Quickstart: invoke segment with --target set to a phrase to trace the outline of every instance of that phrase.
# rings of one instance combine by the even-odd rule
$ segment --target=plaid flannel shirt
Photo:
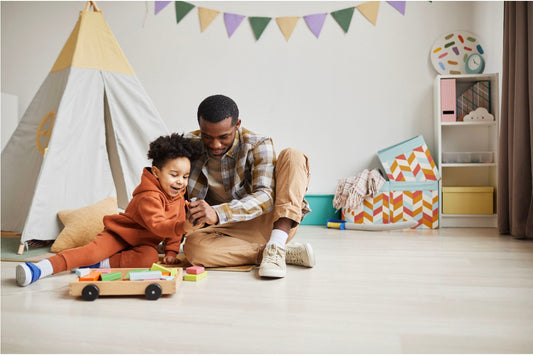
[[[250,220],[264,213],[268,212],[273,208],[274,202],[275,181],[274,174],[276,159],[273,143],[270,138],[257,135],[241,127],[236,133],[232,147],[223,156],[221,160],[221,170],[223,182],[226,191],[230,191],[234,200],[218,205],[212,206],[218,215],[220,225],[230,222],[245,221]],[[191,164],[191,171],[187,190],[189,198],[196,197],[203,200],[206,196],[208,190],[207,167],[207,162],[209,158],[207,151],[204,146],[204,156]],[[198,130],[187,134],[187,138],[201,139],[201,132]]]

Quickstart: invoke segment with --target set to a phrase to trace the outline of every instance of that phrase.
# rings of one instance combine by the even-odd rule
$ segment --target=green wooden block
[[[102,273],[101,276],[101,280],[104,281],[111,281],[119,279],[123,278],[122,277],[122,273],[120,272],[115,272],[113,273]]]
[[[198,281],[206,277],[207,277],[207,271],[202,272],[204,273],[198,274],[188,274],[184,275],[184,280],[187,281]]]

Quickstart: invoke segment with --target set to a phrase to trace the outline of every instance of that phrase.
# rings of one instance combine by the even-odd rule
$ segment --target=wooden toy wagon
[[[130,268],[116,268],[107,270],[93,269],[86,275],[82,275],[78,278],[69,284],[69,294],[73,296],[80,296],[87,301],[92,301],[100,296],[123,295],[143,295],[150,300],[155,300],[159,299],[161,295],[176,293],[177,289],[183,278],[183,270],[180,268],[175,269],[175,275],[171,276],[166,275],[162,275],[161,271],[150,270],[146,269],[142,270]]]

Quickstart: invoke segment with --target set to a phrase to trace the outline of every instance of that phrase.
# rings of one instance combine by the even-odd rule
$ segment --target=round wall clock
[[[482,73],[484,69],[485,55],[484,48],[477,35],[464,31],[454,31],[441,36],[435,41],[430,53],[431,61],[435,69],[441,74],[449,74]],[[474,65],[478,62],[481,63],[480,68],[476,65],[477,70],[472,68],[470,72],[467,71],[467,61],[472,54],[476,54],[471,64]]]
[[[472,53],[467,59],[465,65],[465,72],[468,74],[478,74],[483,72],[485,64],[484,58],[479,54],[477,53]]]

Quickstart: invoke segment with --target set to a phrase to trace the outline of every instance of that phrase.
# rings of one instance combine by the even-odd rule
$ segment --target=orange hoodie
[[[172,198],[163,191],[158,180],[151,172],[151,168],[144,168],[140,183],[134,191],[133,196],[124,213],[120,213],[116,215],[105,216],[103,221],[106,229],[115,233],[132,246],[145,245],[152,245],[156,247],[161,241],[165,240],[165,255],[175,256],[179,253],[180,243],[184,233],[183,224],[185,220],[185,199],[181,196]]]

